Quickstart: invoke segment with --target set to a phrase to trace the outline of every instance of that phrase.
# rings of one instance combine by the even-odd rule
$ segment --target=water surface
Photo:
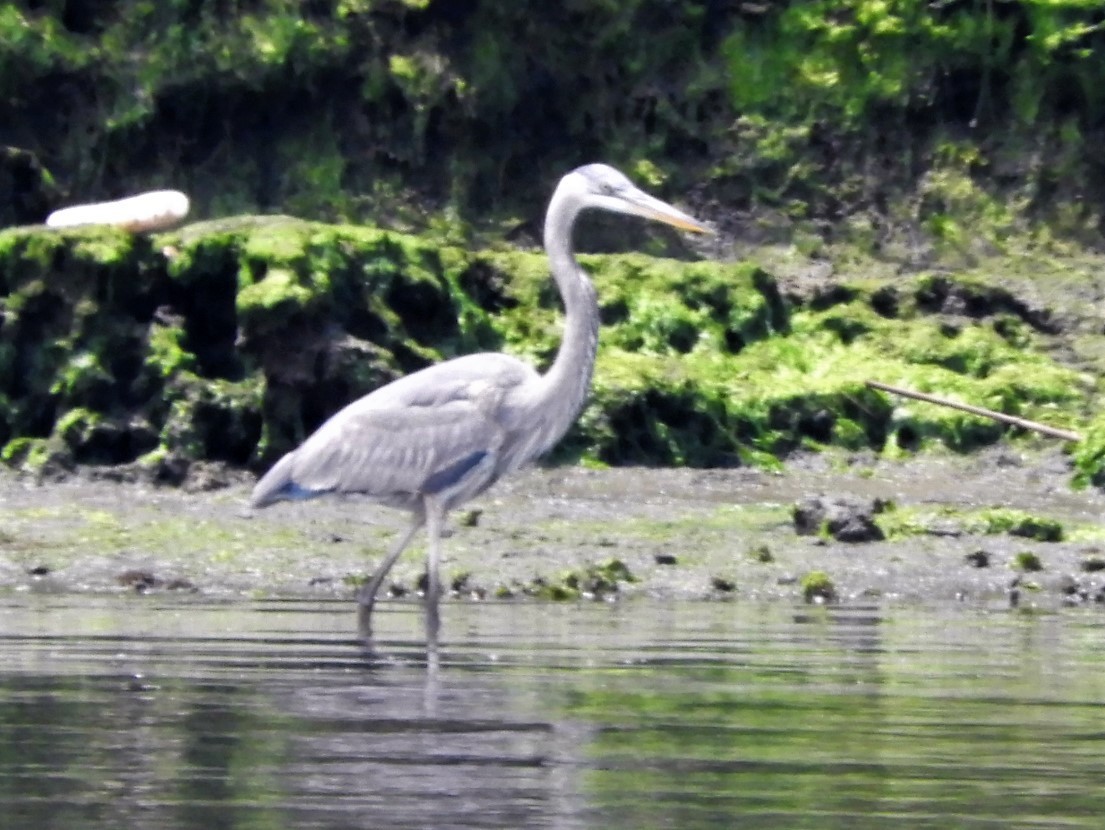
[[[379,612],[377,653],[370,658],[354,639],[350,602],[216,602],[148,596],[14,596],[0,600],[0,827],[25,828],[520,828],[1100,828],[1105,807],[1105,678],[1099,668],[1105,618],[1089,609],[1046,615],[961,608],[795,608],[777,604],[628,602],[621,604],[458,603],[445,606],[440,667],[427,670],[417,605],[389,602]]]

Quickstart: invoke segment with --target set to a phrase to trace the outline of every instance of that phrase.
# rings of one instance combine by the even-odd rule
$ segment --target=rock
[[[711,580],[711,587],[715,590],[724,593],[728,593],[733,592],[736,588],[736,584],[732,580],[719,576],[714,576]]]
[[[1080,565],[1081,570],[1088,572],[1097,572],[1105,570],[1105,559],[1098,555],[1092,554],[1083,559]]]
[[[90,225],[109,225],[133,232],[163,230],[177,225],[187,216],[190,206],[188,196],[172,189],[147,192],[119,200],[73,206],[54,211],[45,219],[48,227],[60,228]]]
[[[163,586],[163,580],[150,571],[139,569],[129,569],[117,575],[116,580],[119,584],[125,587],[131,587],[140,593],[147,591],[153,588],[157,588]]]
[[[968,564],[976,568],[987,568],[990,564],[990,554],[983,550],[977,550],[966,555],[965,560]]]
[[[880,505],[874,501],[867,503],[857,500],[841,498],[812,497],[794,506],[793,517],[796,532],[800,535],[809,535],[826,533],[834,539],[843,542],[857,542],[880,541],[886,537],[873,518],[880,510]]]

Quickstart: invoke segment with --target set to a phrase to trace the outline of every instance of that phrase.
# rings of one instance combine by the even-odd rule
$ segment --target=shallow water
[[[269,827],[604,828],[1099,828],[1105,801],[1105,675],[1099,669],[1105,618],[1089,609],[1045,615],[953,608],[802,608],[734,603],[452,604],[445,607],[441,664],[435,673],[426,668],[418,606],[389,602],[378,615],[378,653],[370,660],[352,638],[353,612],[350,602],[206,602],[147,597],[18,596],[0,597],[0,828],[262,828]]]

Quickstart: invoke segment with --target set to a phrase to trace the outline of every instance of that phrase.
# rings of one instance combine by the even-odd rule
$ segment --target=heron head
[[[665,223],[684,230],[699,233],[714,233],[711,229],[689,215],[639,189],[623,173],[608,165],[597,163],[579,167],[566,176],[562,184],[566,184],[574,190],[583,208],[595,208],[614,212],[634,215]]]

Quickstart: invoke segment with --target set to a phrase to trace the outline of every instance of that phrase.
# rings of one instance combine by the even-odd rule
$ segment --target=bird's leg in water
[[[426,518],[429,547],[427,557],[427,584],[425,597],[426,613],[427,647],[432,651],[436,651],[437,642],[440,625],[439,604],[441,592],[440,571],[441,548],[440,543],[444,519],[444,508],[437,499],[427,496],[424,500],[424,513]]]
[[[359,605],[358,617],[359,629],[362,638],[366,640],[371,639],[371,616],[378,591],[390,570],[413,537],[425,521],[421,515],[416,514],[407,530],[396,539],[382,564],[368,581],[360,589],[357,596]]]

